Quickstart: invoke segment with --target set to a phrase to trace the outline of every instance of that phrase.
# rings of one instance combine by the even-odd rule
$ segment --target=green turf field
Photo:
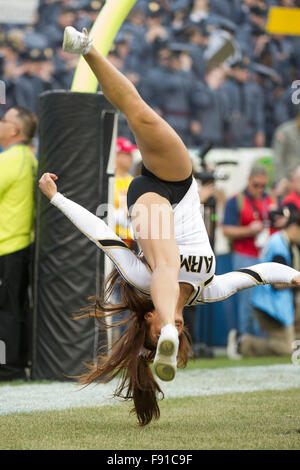
[[[128,405],[49,412],[41,412],[24,415],[11,415],[0,417],[0,449],[111,449],[118,450],[143,449],[158,450],[189,449],[300,449],[300,389],[295,389],[274,392],[270,391],[205,397],[198,397],[166,400],[161,403],[161,419],[144,428],[135,426],[133,417],[128,414],[130,409]]]
[[[161,418],[142,429],[136,425],[134,416],[129,414],[131,408],[129,403],[107,406],[15,414],[0,416],[0,449],[62,449],[159,450],[242,449],[300,449],[300,388],[290,388],[283,390],[267,390],[244,393],[228,393],[223,395],[199,396],[166,399],[160,402]],[[212,360],[198,360],[188,368],[220,369],[241,366],[260,366],[274,364],[289,364],[290,358],[258,359],[238,361],[229,361],[223,357]]]

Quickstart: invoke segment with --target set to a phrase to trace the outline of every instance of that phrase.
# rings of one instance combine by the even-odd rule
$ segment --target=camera
[[[281,209],[273,209],[269,211],[270,226],[273,228],[277,228],[277,227],[276,223],[278,218],[281,217],[286,216],[283,210]]]
[[[206,145],[198,150],[198,157],[200,158],[201,162],[201,166],[202,170],[194,173],[194,177],[200,181],[202,185],[206,185],[217,182],[215,181],[217,180],[223,180],[223,181],[227,180],[229,176],[227,174],[217,171],[209,170],[205,160],[208,153],[213,147],[213,144],[209,143],[206,144]]]

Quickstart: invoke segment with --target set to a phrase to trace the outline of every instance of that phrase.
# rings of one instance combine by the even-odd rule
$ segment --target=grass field
[[[0,416],[0,449],[63,449],[158,450],[243,449],[300,449],[300,388],[288,388],[284,390],[265,390],[242,393],[229,393],[217,395],[176,398],[169,398],[160,402],[161,414],[160,420],[152,422],[148,427],[141,428],[136,425],[134,416],[129,414],[131,406],[128,402],[111,406],[95,406],[88,408],[73,408],[64,410],[42,411],[30,413],[17,413]],[[225,368],[248,366],[266,366],[266,370],[273,364],[290,364],[290,358],[229,361],[225,357],[212,360],[197,360],[188,367],[193,371],[201,366],[202,369],[214,369],[217,373]],[[15,382],[16,387],[28,387]]]

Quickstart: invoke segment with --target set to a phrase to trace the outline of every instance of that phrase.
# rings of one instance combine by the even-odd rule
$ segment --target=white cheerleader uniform
[[[292,279],[300,273],[287,266],[276,263],[264,263],[222,275],[215,275],[215,257],[210,245],[200,208],[200,202],[197,183],[193,178],[191,185],[178,204],[173,207],[175,236],[179,249],[181,260],[178,282],[189,284],[193,287],[193,291],[185,305],[190,306],[223,300],[240,290],[263,284],[281,283],[290,284]],[[102,220],[79,205],[57,192],[50,202],[63,212],[72,222],[81,231],[102,250],[107,254],[122,277],[144,295],[150,296],[151,269],[132,251],[126,245]]]

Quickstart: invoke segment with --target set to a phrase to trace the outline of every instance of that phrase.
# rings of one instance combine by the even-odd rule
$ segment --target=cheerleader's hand
[[[46,196],[51,200],[53,197],[57,192],[57,187],[55,183],[55,182],[58,178],[55,174],[51,173],[44,173],[39,181],[39,187],[42,192]]]

